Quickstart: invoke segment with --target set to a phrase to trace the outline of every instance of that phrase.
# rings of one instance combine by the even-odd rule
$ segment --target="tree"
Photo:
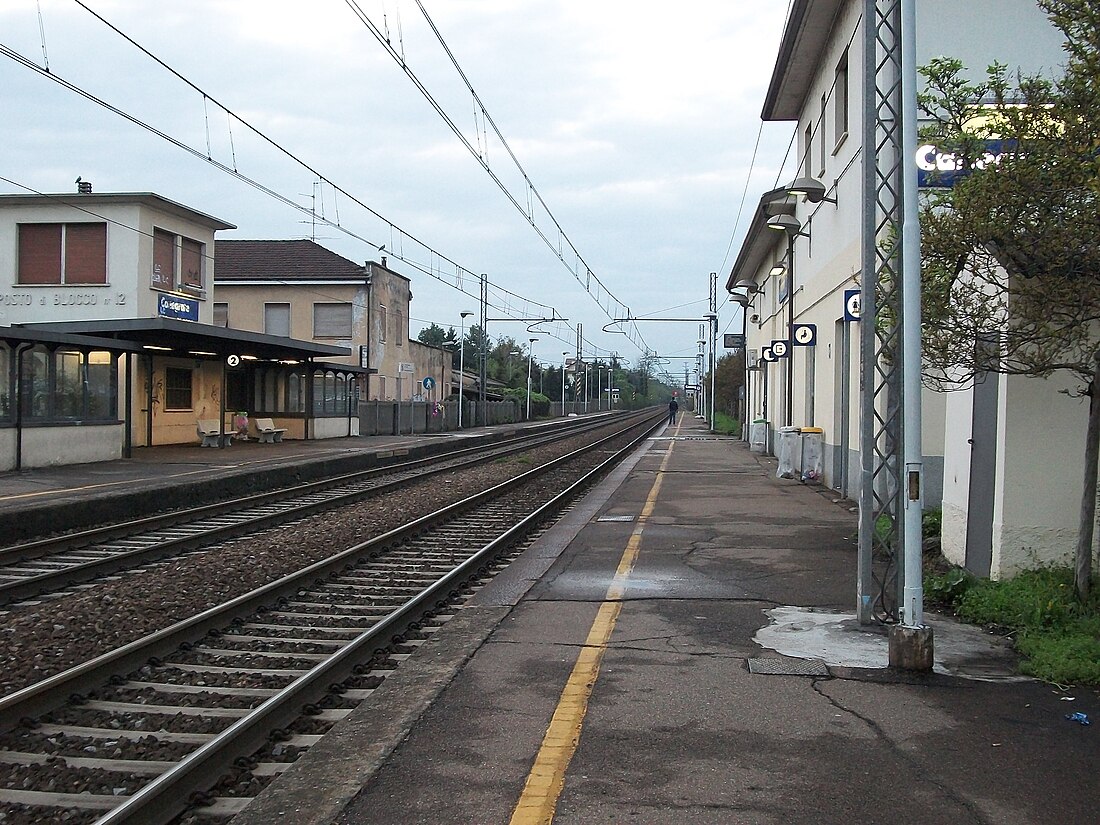
[[[427,345],[435,347],[442,347],[446,342],[454,340],[454,331],[452,327],[449,334],[438,324],[432,323],[429,327],[422,329],[417,336],[418,341]]]
[[[1085,466],[1075,564],[1075,586],[1079,598],[1086,599],[1091,585],[1093,528],[1096,513],[1097,465],[1100,454],[1100,82],[1100,7],[1092,0],[1038,0],[1052,21],[1063,32],[1068,59],[1063,77],[1055,81],[1039,76],[1011,76],[1002,64],[990,66],[983,82],[970,82],[960,61],[940,57],[922,69],[928,90],[919,96],[919,106],[934,123],[923,135],[945,152],[954,153],[959,174],[952,187],[929,197],[922,205],[922,298],[925,316],[924,345],[927,378],[940,386],[966,384],[985,371],[1047,378],[1059,371],[1076,377],[1079,394],[1089,398],[1089,420],[1085,441]]]
[[[716,409],[732,417],[737,417],[739,410],[739,402],[740,392],[744,382],[744,350],[734,354],[727,354],[720,357],[716,365],[715,386],[715,403]]]

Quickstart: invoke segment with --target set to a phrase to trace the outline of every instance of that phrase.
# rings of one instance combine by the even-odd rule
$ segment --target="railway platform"
[[[26,536],[64,529],[78,529],[107,521],[136,517],[157,511],[244,496],[339,473],[359,471],[394,459],[424,457],[454,446],[456,441],[472,445],[492,443],[514,437],[516,433],[553,425],[552,421],[498,425],[452,433],[284,441],[272,444],[249,440],[223,447],[203,448],[199,443],[135,448],[131,459],[0,472],[0,533],[8,544]]]
[[[884,632],[853,622],[856,514],[826,490],[776,478],[774,464],[731,439],[709,435],[698,420],[686,417],[662,430],[486,587],[357,709],[232,821],[236,825],[283,822],[299,825],[558,823],[724,823],[891,823],[895,825],[1069,823],[1094,822],[1100,777],[1094,769],[1100,730],[1065,720],[1075,710],[1095,718],[1100,706],[1096,691],[1070,691],[1014,677],[1011,654],[990,635],[930,615],[936,634],[937,672],[924,676],[889,671]]]

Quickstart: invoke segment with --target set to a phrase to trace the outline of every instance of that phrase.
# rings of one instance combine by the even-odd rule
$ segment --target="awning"
[[[94,336],[78,335],[21,327],[12,327],[0,326],[0,340],[10,344],[42,344],[54,346],[68,346],[84,350],[101,350],[115,352],[132,352],[141,350],[140,344],[132,342]]]
[[[21,329],[60,333],[72,336],[92,336],[136,343],[139,349],[187,357],[204,356],[226,357],[232,355],[249,358],[277,361],[296,360],[303,361],[326,357],[351,355],[352,351],[348,348],[223,327],[167,318],[53,322],[22,325]],[[350,365],[335,367],[350,372],[361,369]]]

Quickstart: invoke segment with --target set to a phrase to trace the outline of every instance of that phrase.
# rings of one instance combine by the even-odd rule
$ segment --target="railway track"
[[[215,821],[236,812],[334,724],[345,716],[444,622],[457,603],[494,572],[521,541],[545,525],[596,478],[620,460],[664,418],[634,422],[627,432],[611,436],[336,555],[0,700],[0,786],[0,804],[6,805],[5,823],[54,821],[60,811],[76,812],[64,822],[165,823],[183,811]]]
[[[501,445],[462,448],[440,456],[417,459],[275,491],[100,527],[74,534],[38,540],[0,549],[0,606],[65,591],[78,584],[123,571],[241,535],[245,535],[394,490],[430,476],[474,466],[558,440],[608,426],[607,420],[597,420],[522,437]]]

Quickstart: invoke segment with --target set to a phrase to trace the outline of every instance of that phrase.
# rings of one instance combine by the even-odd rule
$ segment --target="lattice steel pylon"
[[[905,114],[902,61],[903,0],[864,0],[863,29],[863,169],[860,338],[861,419],[860,424],[861,482],[859,504],[859,543],[857,585],[857,613],[861,623],[898,621],[904,580],[899,570],[905,553],[902,511],[905,506],[905,463],[903,449],[903,410],[905,406],[902,349],[902,282],[903,164],[913,161],[905,155],[903,131]],[[921,404],[919,396],[910,403]]]

